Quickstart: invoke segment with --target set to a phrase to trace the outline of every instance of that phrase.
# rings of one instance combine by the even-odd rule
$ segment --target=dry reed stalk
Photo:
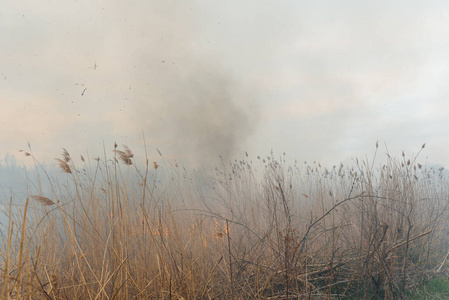
[[[235,297],[234,296],[234,282],[233,275],[232,262],[231,245],[230,240],[231,242],[230,235],[229,225],[229,221],[230,220],[226,219],[226,226],[227,242],[228,246],[229,264],[230,275],[231,293],[231,298]]]
[[[203,298],[207,290],[207,286],[208,286],[212,278],[213,273],[214,275],[215,270],[223,259],[224,256],[222,255],[218,261],[214,266],[209,274],[208,278],[205,285],[204,286],[203,291],[201,293],[201,298]]]
[[[11,217],[12,207],[12,196],[10,199],[9,211],[8,220],[8,238],[7,249],[7,253],[5,261],[5,266],[3,282],[3,287],[1,297],[3,299],[5,299],[5,293],[8,293],[9,289],[9,283],[7,278],[8,274],[8,269],[10,256],[11,246],[11,242],[13,234],[14,222],[13,222]]]
[[[22,226],[20,243],[19,254],[19,260],[18,271],[16,287],[16,295],[19,295],[20,293],[21,286],[22,266],[23,253],[24,247],[24,242],[26,231],[26,219],[29,200],[28,198],[27,198],[24,210],[24,213]]]

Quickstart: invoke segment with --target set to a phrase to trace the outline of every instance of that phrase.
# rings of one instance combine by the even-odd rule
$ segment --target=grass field
[[[396,158],[387,154],[385,158],[376,158],[378,150],[371,160],[355,160],[352,166],[339,165],[326,169],[317,162],[287,165],[284,155],[247,158],[230,162],[223,161],[213,174],[203,171],[188,170],[158,156],[159,162],[147,159],[143,167],[137,166],[132,151],[125,147],[120,150],[116,145],[101,158],[82,160],[84,165],[76,166],[67,150],[57,161],[61,169],[61,176],[56,179],[47,175],[31,151],[25,153],[33,163],[29,175],[38,174],[27,188],[27,199],[4,199],[10,203],[8,211],[9,223],[1,239],[1,299],[402,299],[443,299],[449,292],[449,283],[445,278],[449,253],[448,220],[448,183],[443,171],[419,164],[419,156],[407,157],[404,153]]]

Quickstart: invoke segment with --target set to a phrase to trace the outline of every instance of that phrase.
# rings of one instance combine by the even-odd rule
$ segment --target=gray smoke
[[[220,154],[226,161],[244,151],[244,144],[255,128],[258,114],[254,101],[247,96],[241,88],[225,75],[214,67],[205,67],[199,64],[187,70],[185,69],[179,72],[172,66],[173,70],[159,72],[166,75],[160,77],[156,86],[149,94],[146,99],[140,101],[138,106],[140,115],[145,117],[144,130],[151,140],[155,140],[154,144],[163,150],[170,157],[192,162],[196,165],[209,165],[217,160]]]
[[[187,148],[199,160],[208,160],[220,154],[228,159],[233,155],[239,144],[245,140],[249,133],[252,121],[249,114],[237,106],[233,101],[233,92],[232,87],[226,79],[219,75],[205,76],[199,73],[199,76],[185,85],[183,90],[177,95],[173,95],[171,103],[173,110],[173,126],[172,133],[178,142],[178,150],[182,151],[183,148]]]
[[[166,8],[161,11],[154,12],[160,26],[151,26],[140,29],[147,40],[143,40],[141,52],[133,53],[129,63],[134,65],[135,73],[129,75],[130,87],[129,102],[132,108],[128,122],[137,124],[136,130],[143,129],[150,149],[158,147],[167,158],[174,158],[198,165],[211,165],[221,156],[226,160],[245,152],[245,143],[254,131],[258,118],[255,89],[241,85],[238,79],[221,63],[222,59],[218,45],[209,45],[203,28],[197,26],[195,12],[170,10]]]

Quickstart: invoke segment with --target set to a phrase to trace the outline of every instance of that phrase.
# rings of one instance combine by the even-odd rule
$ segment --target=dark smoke
[[[145,100],[140,102],[139,109],[146,117],[144,131],[150,134],[150,140],[154,140],[153,144],[163,149],[164,155],[168,153],[169,157],[176,158],[195,165],[208,166],[216,162],[220,155],[226,161],[243,152],[245,143],[255,128],[257,121],[257,110],[253,100],[247,96],[244,90],[222,73],[211,67],[205,68],[198,65],[190,69],[177,72],[175,68],[169,72],[161,71],[160,83],[154,88]]]
[[[167,3],[165,8],[153,12],[159,26],[149,26],[142,29],[147,40],[143,40],[141,51],[131,54],[130,63],[134,65],[135,73],[128,76],[131,83],[129,101],[133,107],[133,111],[130,115],[130,123],[138,124],[137,130],[144,129],[150,151],[158,147],[166,158],[175,158],[191,164],[204,166],[214,164],[220,155],[226,160],[245,152],[245,143],[254,131],[258,117],[255,92],[249,87],[240,85],[237,77],[233,76],[230,70],[219,62],[226,61],[222,56],[219,44],[209,45],[204,28],[198,25],[198,16],[193,10],[187,9],[183,11],[169,9],[172,5]]]
[[[210,162],[220,154],[226,160],[231,159],[233,155],[236,155],[239,149],[249,136],[255,124],[255,118],[256,110],[249,111],[242,105],[239,106],[235,101],[239,99],[237,93],[232,84],[227,79],[220,75],[210,75],[205,76],[203,74],[188,84],[178,96],[179,110],[175,112],[175,116],[173,132],[175,140],[179,140],[178,150],[182,151],[185,145],[197,162]],[[242,102],[246,99],[240,99]]]

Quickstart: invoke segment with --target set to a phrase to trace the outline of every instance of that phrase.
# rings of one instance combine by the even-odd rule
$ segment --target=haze
[[[320,161],[325,164],[334,164],[358,156],[372,155],[377,139],[394,154],[418,152],[423,143],[427,143],[423,160],[442,165],[448,165],[449,85],[449,3],[442,1],[272,1],[3,1],[0,13],[0,126],[0,157],[13,153],[21,162],[27,159],[17,150],[26,149],[29,141],[37,158],[52,164],[64,146],[75,158],[79,155],[102,156],[104,146],[108,156],[115,142],[129,146],[139,158],[144,156],[144,134],[150,160],[159,159],[156,147],[168,159],[175,159],[195,166],[208,164],[220,155],[229,160],[249,153],[250,157],[286,152],[291,159]]]

